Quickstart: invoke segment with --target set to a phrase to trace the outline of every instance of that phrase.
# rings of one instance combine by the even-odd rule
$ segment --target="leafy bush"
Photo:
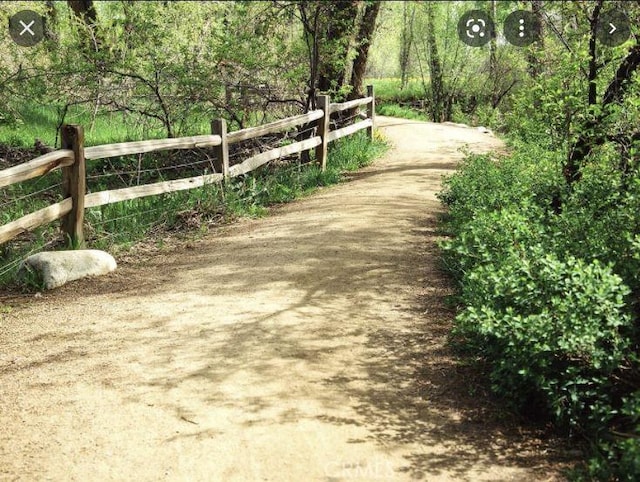
[[[640,201],[640,178],[636,177],[631,179],[623,186],[624,179],[607,164],[593,165],[583,171],[583,179],[576,186],[564,204],[561,215],[551,219],[551,229],[562,235],[554,238],[557,250],[570,252],[585,259],[598,259],[603,263],[612,264],[616,273],[620,275],[629,286],[635,289],[640,287]]]
[[[467,275],[477,267],[495,266],[504,262],[504,256],[511,256],[525,248],[534,239],[541,240],[545,235],[542,225],[538,223],[529,223],[528,214],[540,210],[535,205],[528,205],[528,207],[513,207],[500,210],[480,210],[471,217],[456,237],[443,243],[443,260],[449,270],[459,279],[464,279],[465,284],[468,280]]]
[[[630,292],[616,275],[596,261],[590,263],[571,257],[561,260],[538,245],[531,248],[510,253],[501,265],[488,264],[479,266],[467,275],[463,295],[466,307],[458,317],[458,332],[483,340],[483,354],[493,362],[492,381],[497,393],[511,397],[519,409],[526,410],[530,401],[543,399],[548,410],[559,420],[576,426],[591,418],[591,408],[595,402],[607,403],[607,389],[609,377],[622,361],[628,342],[620,333],[620,327],[629,327],[630,319],[624,312],[624,297]]]
[[[469,154],[462,163],[455,174],[445,179],[443,191],[439,194],[439,199],[447,206],[450,220],[448,226],[457,231],[456,227],[467,222],[479,211],[494,210],[526,204],[536,205],[547,211],[554,195],[558,192],[561,179],[557,167],[560,162],[557,155],[531,145],[510,156],[497,159],[490,155]],[[523,146],[516,145],[515,149]]]
[[[512,141],[516,153],[506,158],[470,155],[455,174],[447,179],[440,198],[448,208],[444,228],[452,237],[441,244],[444,263],[459,281],[461,309],[451,339],[489,364],[493,389],[515,408],[532,415],[550,417],[573,433],[580,432],[593,442],[594,452],[588,475],[603,480],[637,480],[640,474],[640,375],[638,317],[640,258],[640,182],[635,172],[623,177],[617,167],[615,157],[602,153],[583,173],[583,179],[568,190],[561,174],[561,158],[541,145]],[[558,213],[552,204],[558,196],[562,201],[562,211]]]

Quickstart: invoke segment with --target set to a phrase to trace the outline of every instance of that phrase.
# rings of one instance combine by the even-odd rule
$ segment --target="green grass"
[[[65,124],[77,124],[84,127],[85,145],[90,146],[121,142],[167,138],[167,132],[159,121],[138,115],[100,110],[95,117],[92,111],[85,106],[71,106],[64,117]],[[61,141],[55,137],[61,118],[61,107],[47,105],[25,104],[17,110],[17,119],[10,123],[0,121],[0,144],[26,148],[32,147],[37,139],[52,147],[59,147]],[[203,112],[196,116],[192,115],[186,124],[176,123],[173,127],[175,136],[205,135],[211,132],[210,120]],[[256,113],[252,113],[243,118],[244,127],[251,127],[266,122]],[[229,122],[228,127],[230,131],[239,129],[237,124]],[[268,115],[266,121],[278,120]]]
[[[426,99],[423,83],[420,79],[409,79],[404,89],[401,88],[401,79],[397,78],[382,78],[380,79],[369,79],[366,81],[367,85],[373,85],[376,98],[376,113],[383,115],[408,119],[429,121],[432,120],[425,111],[406,104]]]
[[[427,113],[415,109],[394,104],[378,104],[376,107],[376,113],[381,115],[416,120],[430,121],[432,120]]]
[[[413,78],[408,80],[407,84],[404,89],[401,89],[401,78],[382,78],[380,79],[369,79],[364,82],[368,85],[373,85],[377,102],[383,103],[394,102],[405,102],[415,100],[420,100],[426,97],[423,85],[421,80]]]
[[[319,187],[339,183],[343,178],[343,173],[361,168],[383,153],[387,148],[386,143],[378,139],[371,143],[363,131],[330,144],[327,167],[323,173],[315,163],[302,164],[296,161],[281,167],[266,166],[248,174],[231,180],[223,185],[217,183],[190,190],[120,202],[85,210],[85,235],[89,248],[104,249],[113,252],[129,248],[142,239],[172,232],[206,233],[209,227],[241,217],[254,217],[266,215],[269,206],[290,201],[308,195]],[[56,233],[57,223],[52,223],[0,247],[0,286],[13,285],[19,262],[29,253],[40,251],[43,247],[60,249],[65,248]],[[25,213],[34,211],[26,205],[19,208]],[[13,220],[21,215],[21,211],[13,213]]]
[[[66,124],[78,124],[84,127],[85,135],[85,145],[90,146],[121,142],[167,137],[166,132],[159,122],[142,119],[138,116],[127,115],[122,113],[99,112],[94,118],[93,113],[82,106],[74,106],[69,108],[64,120]],[[0,144],[9,145],[15,147],[32,147],[37,138],[49,146],[56,146],[56,134],[61,117],[59,109],[54,106],[32,105],[27,104],[19,108],[17,122],[10,124],[0,123]],[[206,134],[210,132],[210,122],[205,120],[199,120],[192,123],[189,128],[190,133],[186,135]],[[59,138],[56,147],[60,145]]]

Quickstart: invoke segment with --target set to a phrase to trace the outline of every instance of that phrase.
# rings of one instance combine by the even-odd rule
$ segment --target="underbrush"
[[[637,480],[640,475],[640,374],[638,318],[640,283],[640,181],[637,174],[623,178],[616,168],[616,158],[603,155],[583,171],[583,179],[569,192],[561,175],[561,155],[531,144],[518,144],[510,157],[497,159],[487,155],[470,155],[455,174],[448,178],[440,197],[449,210],[443,227],[451,237],[443,243],[443,261],[460,285],[460,308],[452,338],[455,345],[488,362],[493,390],[515,409],[537,419],[551,419],[568,434],[588,440],[592,449],[587,475],[598,480]],[[560,214],[551,207],[558,196],[563,202]]]
[[[380,115],[414,120],[431,121],[431,119],[427,113],[413,108],[391,103],[376,104],[376,113]]]
[[[214,183],[199,188],[120,202],[85,210],[85,235],[89,248],[116,250],[126,249],[146,237],[172,232],[204,233],[211,226],[230,221],[238,217],[265,215],[269,206],[290,201],[310,193],[320,186],[326,186],[340,182],[344,172],[356,170],[368,164],[383,153],[388,146],[379,137],[371,143],[363,131],[330,144],[327,167],[323,173],[315,162],[303,163],[297,160],[267,166],[222,184]],[[64,248],[64,241],[58,238],[55,222],[29,233],[1,246],[0,287],[13,284],[20,261],[29,254],[43,249]],[[3,200],[14,205],[13,213],[3,223],[59,199],[46,200],[31,196],[38,186],[28,185],[29,204],[15,207],[16,197]]]
[[[380,78],[376,79],[367,79],[366,84],[373,85],[377,102],[386,103],[398,103],[425,98],[425,87],[420,79],[414,78],[408,79],[404,88],[402,88],[402,83],[400,78]]]

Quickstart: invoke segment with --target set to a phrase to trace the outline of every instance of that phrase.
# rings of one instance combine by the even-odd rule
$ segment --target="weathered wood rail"
[[[210,135],[130,142],[84,147],[84,134],[81,126],[66,125],[61,128],[62,149],[51,152],[25,163],[0,171],[0,188],[45,175],[57,169],[62,169],[63,201],[51,205],[21,217],[0,227],[0,244],[6,243],[20,234],[62,218],[62,230],[72,247],[84,246],[83,222],[85,209],[142,197],[196,188],[210,183],[219,182],[248,173],[273,160],[316,148],[316,159],[322,170],[326,169],[328,143],[366,128],[371,139],[375,123],[374,109],[375,105],[373,86],[367,86],[367,97],[346,102],[331,104],[328,96],[319,96],[317,110],[258,126],[228,133],[225,120],[217,119],[212,122]],[[189,149],[202,147],[214,147],[222,172],[119,189],[86,194],[86,182],[85,161],[174,149]],[[311,123],[316,123],[316,135],[304,140],[270,150],[253,156],[233,166],[229,165],[229,145]],[[331,132],[329,119],[332,113],[359,108],[366,105],[366,119]]]

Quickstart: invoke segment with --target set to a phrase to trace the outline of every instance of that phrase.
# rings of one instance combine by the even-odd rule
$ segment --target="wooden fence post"
[[[367,96],[372,97],[372,101],[367,105],[367,117],[371,119],[372,123],[371,127],[367,128],[367,133],[371,142],[373,139],[373,134],[375,126],[375,107],[374,86],[369,84],[367,87]]]
[[[320,95],[317,99],[318,108],[323,111],[323,117],[318,120],[318,135],[321,137],[322,143],[316,147],[316,158],[320,165],[323,172],[326,170],[327,159],[328,141],[327,137],[330,129],[330,112],[329,108],[330,104],[329,96],[325,95]]]
[[[221,169],[225,182],[229,177],[229,155],[227,133],[227,125],[225,119],[214,119],[211,124],[211,131],[213,135],[219,135],[221,138],[221,144],[214,147],[217,159],[217,168]]]
[[[82,126],[64,124],[61,129],[62,148],[72,150],[74,154],[74,163],[70,166],[62,168],[62,179],[63,199],[72,198],[72,210],[62,218],[62,231],[66,236],[71,247],[75,249],[83,248],[85,244],[83,228],[86,185],[86,172],[84,152],[84,132]]]

